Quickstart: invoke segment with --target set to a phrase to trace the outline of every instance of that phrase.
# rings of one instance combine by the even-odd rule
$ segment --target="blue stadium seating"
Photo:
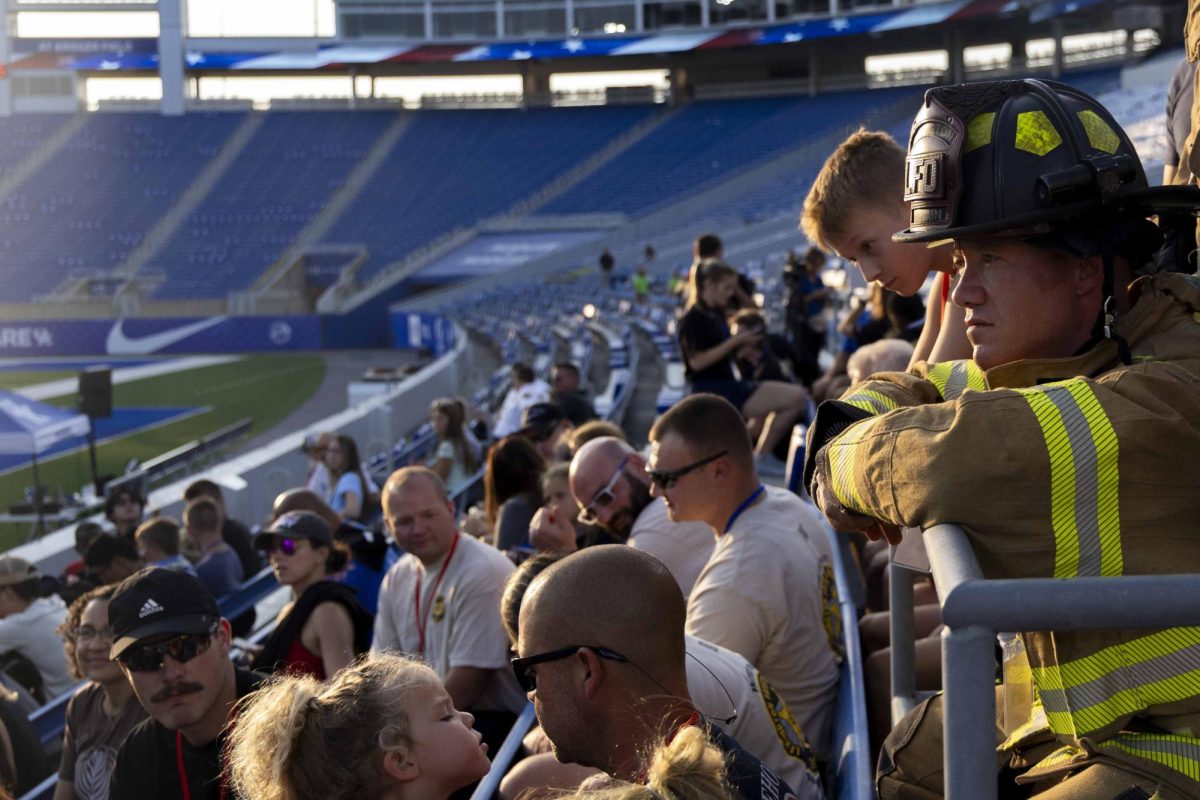
[[[456,229],[503,212],[549,184],[661,110],[654,106],[411,112],[410,125],[364,187],[323,238],[325,243],[365,247],[369,258],[358,274],[361,281]],[[245,118],[242,113],[190,114],[182,118],[107,113],[91,115],[51,160],[0,201],[0,255],[6,270],[0,301],[23,302],[51,290],[72,272],[103,272],[118,267],[214,157]],[[166,278],[155,295],[161,299],[220,297],[249,286],[283,253],[341,185],[394,118],[392,112],[279,112],[272,112],[214,188],[146,268]],[[824,95],[694,103],[678,111],[634,146],[538,212],[546,214],[621,212],[636,216],[677,201],[806,144],[846,132],[882,109],[916,107],[924,87],[905,87]],[[824,158],[823,154],[774,176],[690,221],[695,226],[794,214]],[[34,115],[0,119],[0,180],[29,155],[70,116]],[[1119,68],[1069,73],[1064,80],[1098,96],[1119,86]],[[903,143],[910,121],[898,111],[894,122],[880,121]],[[314,268],[325,286],[335,271]]]
[[[252,284],[291,244],[303,227],[315,216],[396,116],[390,113],[272,112],[209,195],[149,266],[164,271],[168,278],[156,294],[157,298],[219,297]]]
[[[574,213],[608,211],[640,214],[733,175],[741,169],[779,155],[825,133],[855,127],[871,111],[893,103],[909,95],[919,97],[918,91],[908,88],[830,94],[811,98],[789,97],[695,103],[681,111],[616,160],[543,209],[547,213]]]
[[[0,180],[7,178],[13,168],[31,154],[41,145],[59,128],[72,118],[68,115],[31,114],[6,117],[0,117],[0,142],[4,143],[0,150]]]
[[[120,264],[219,150],[241,120],[240,114],[196,114],[173,118],[150,114],[96,114],[40,169],[15,191],[0,198],[0,260],[5,266],[6,280],[0,284],[0,301],[26,301],[53,288],[72,271],[111,270]]]
[[[536,110],[428,111],[415,114],[408,130],[357,199],[326,236],[326,242],[365,242],[371,256],[359,276],[362,280],[450,231],[503,211],[535,192],[658,110],[651,106],[630,107],[543,109]]]

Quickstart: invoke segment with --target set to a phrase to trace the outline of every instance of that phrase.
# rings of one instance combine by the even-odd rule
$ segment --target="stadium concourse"
[[[370,571],[381,608],[389,601],[383,566],[412,564],[423,542],[403,553],[397,528],[417,524],[386,511],[400,490],[388,479],[404,467],[445,468],[456,526],[499,545],[504,520],[520,515],[521,543],[502,551],[519,562],[536,549],[540,520],[553,515],[550,461],[587,457],[564,419],[563,373],[580,375],[582,397],[633,446],[587,496],[572,498],[578,477],[559,474],[561,502],[584,515],[562,549],[629,537],[603,509],[640,496],[640,486],[673,484],[702,463],[647,475],[639,466],[651,421],[679,405],[688,391],[680,348],[680,284],[705,231],[721,234],[724,258],[741,269],[772,333],[784,329],[783,308],[804,242],[794,225],[800,202],[832,147],[861,123],[890,131],[903,142],[922,91],[904,88],[696,103],[666,110],[651,106],[501,111],[203,113],[178,118],[111,112],[66,119],[46,115],[0,119],[0,215],[1,302],[15,305],[115,297],[132,287],[145,303],[222,304],[218,323],[172,320],[175,331],[238,323],[224,304],[267,302],[286,284],[301,308],[288,307],[287,329],[261,323],[245,339],[285,364],[335,330],[357,345],[421,346],[428,357],[344,402],[344,368],[308,405],[278,415],[280,435],[262,436],[232,458],[154,485],[146,475],[112,493],[113,505],[90,520],[116,530],[117,536],[73,526],[15,550],[0,570],[5,597],[34,577],[74,584],[154,560],[206,574],[211,550],[236,563],[222,525],[232,523],[274,563],[343,542],[352,562],[329,572],[356,581],[357,598],[367,598]],[[869,604],[856,551],[815,515],[804,550],[823,557],[818,626],[829,647],[828,720],[803,732],[785,703],[749,663],[735,661],[786,753],[767,767],[799,776],[805,797],[871,798],[876,743],[869,742],[859,616]],[[263,565],[248,545],[250,563],[217,596],[221,616],[240,626],[229,654],[248,665],[264,647],[281,660],[298,656],[323,679],[364,649],[334,654],[289,614],[315,612],[296,576]],[[78,741],[63,749],[73,695],[12,665],[31,696],[20,714],[0,717],[21,753],[11,765],[23,797],[38,800],[77,783]],[[1105,69],[1066,76],[1101,99],[1137,139],[1153,175],[1165,93],[1123,88],[1120,69]],[[500,709],[483,703],[480,691],[464,693],[492,746],[492,766],[472,797],[490,800],[520,756],[535,717],[531,703]],[[803,519],[811,510],[800,476],[810,406],[780,451],[755,455],[774,503]],[[828,290],[823,335],[866,314],[852,268],[835,258],[817,279]],[[182,637],[135,647],[133,665],[214,661],[188,630]],[[72,320],[84,338],[127,342],[175,333],[127,328],[107,320]],[[114,636],[58,604],[55,613],[74,649]],[[317,525],[276,504],[279,495],[324,481],[318,502],[301,501],[324,520]],[[532,484],[507,490],[500,461],[511,450],[530,460]],[[146,426],[197,413],[181,405],[109,424]],[[185,520],[164,538],[135,524],[158,515]],[[423,565],[441,565],[432,591],[435,596],[460,540],[455,532],[450,552]],[[159,367],[136,362],[113,382],[133,382]],[[739,716],[703,707],[713,726],[728,728]],[[490,438],[516,407],[514,435]],[[220,515],[211,530],[198,521],[200,507]],[[435,623],[456,612],[445,602],[430,612]],[[598,268],[602,251],[613,256],[615,276]],[[289,376],[273,377],[271,391],[286,395]],[[419,653],[434,658],[421,620]],[[39,397],[59,396],[60,384],[29,391]],[[819,356],[822,369],[836,362],[833,344]],[[531,688],[532,662],[515,674]],[[601,660],[631,661],[599,646]],[[331,589],[332,604],[359,607]],[[173,738],[180,765],[185,762],[184,740]],[[71,669],[91,678],[87,657]],[[501,624],[489,607],[489,638]],[[493,549],[485,557],[512,569]],[[49,767],[66,754],[64,773]],[[143,616],[163,610],[146,601]],[[511,681],[506,664],[491,669]]]

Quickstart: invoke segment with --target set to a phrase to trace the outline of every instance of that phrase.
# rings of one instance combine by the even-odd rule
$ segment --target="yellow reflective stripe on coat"
[[[983,371],[972,360],[956,360],[936,364],[929,371],[927,377],[937,388],[943,399],[949,401],[957,399],[968,389],[979,391],[987,390],[987,386]]]
[[[855,471],[858,448],[864,438],[872,432],[874,425],[880,418],[876,417],[854,423],[824,448],[829,460],[829,471],[831,482],[831,489],[840,503],[848,509],[866,514],[867,510],[856,483]]]
[[[1055,577],[1114,576],[1124,574],[1119,514],[1119,447],[1115,431],[1091,388],[1085,380],[1075,379],[1029,389],[1018,389],[1028,402],[1043,433],[1050,461],[1050,518],[1055,541]]]
[[[1127,755],[1151,761],[1174,770],[1188,777],[1193,781],[1200,782],[1200,741],[1194,738],[1167,734],[1135,733],[1127,733],[1123,732],[1099,744],[1098,749],[1102,752],[1109,750],[1117,750]]]
[[[843,398],[839,401],[846,403],[862,410],[875,414],[882,414],[900,407],[896,401],[884,394],[871,390],[863,389]]]
[[[1153,706],[1171,703],[1200,695],[1200,627],[1183,627],[1162,630],[1130,641],[1105,648],[1089,656],[1056,665],[1032,668],[1033,678],[1053,733],[1079,738],[1100,730],[1114,723],[1139,714]]]

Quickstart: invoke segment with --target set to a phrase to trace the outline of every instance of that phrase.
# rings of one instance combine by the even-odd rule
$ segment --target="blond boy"
[[[806,198],[801,217],[801,228],[810,241],[855,263],[868,282],[877,282],[890,291],[908,297],[918,292],[933,271],[939,273],[930,292],[924,329],[915,347],[910,364],[969,358],[972,354],[963,323],[963,310],[952,305],[948,299],[949,277],[954,271],[951,248],[892,242],[892,234],[908,226],[908,209],[902,198],[906,151],[887,133],[860,129],[840,144],[823,166]]]

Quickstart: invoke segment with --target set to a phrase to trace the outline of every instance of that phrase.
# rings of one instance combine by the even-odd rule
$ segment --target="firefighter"
[[[1084,93],[1062,84],[1025,79],[929,89],[910,134],[905,191],[911,225],[893,240],[953,245],[958,270],[952,299],[965,310],[972,360],[916,366],[911,373],[878,374],[821,408],[811,430],[806,477],[812,495],[835,528],[899,541],[900,529],[954,523],[966,529],[986,578],[1061,578],[1200,572],[1195,520],[1200,519],[1200,280],[1154,262],[1162,238],[1148,215],[1196,212],[1200,188],[1150,188],[1129,138],[1104,108]],[[1200,798],[1200,627],[1156,630],[1087,630],[1021,633],[1038,696],[1027,723],[997,743],[1025,783],[1059,798]],[[883,799],[942,796],[941,698],[933,698],[904,718],[888,738],[880,757],[877,786]]]

